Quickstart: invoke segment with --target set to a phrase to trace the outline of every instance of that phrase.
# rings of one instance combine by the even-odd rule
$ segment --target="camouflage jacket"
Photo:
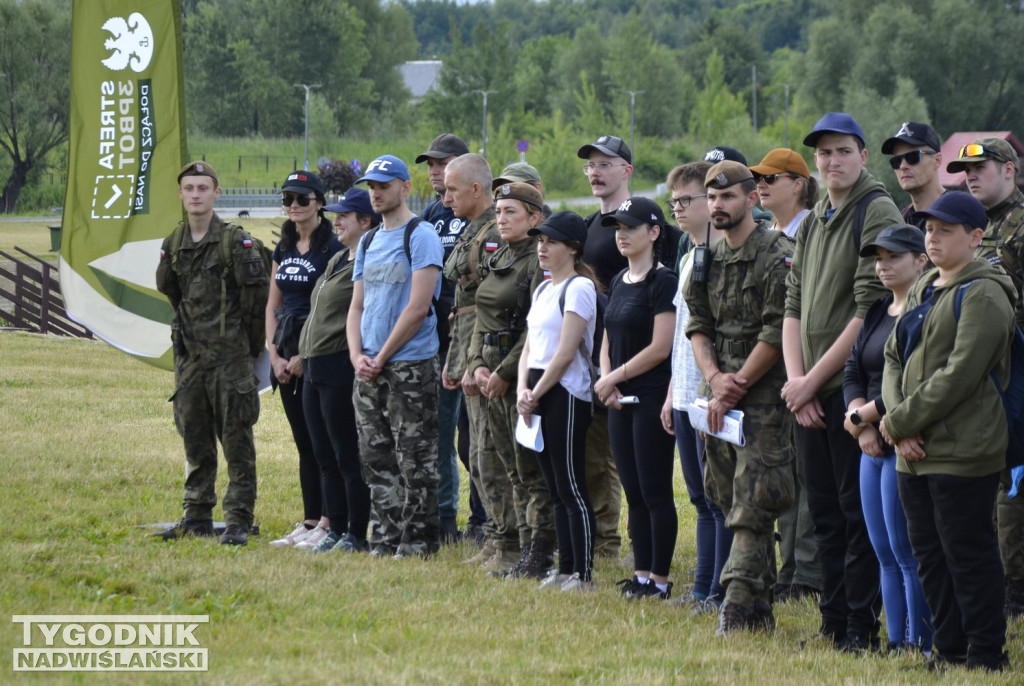
[[[1020,189],[1016,190],[1002,202],[987,211],[988,220],[982,245],[975,250],[975,257],[984,258],[994,265],[999,266],[1009,275],[1017,291],[1017,296],[1014,304],[1016,325],[1024,327],[1024,194]]]
[[[172,327],[172,337],[176,365],[195,364],[208,368],[224,365],[252,355],[248,330],[263,320],[269,289],[269,280],[259,248],[245,232],[223,222],[214,214],[207,232],[198,243],[194,243],[187,225],[177,256],[173,255],[171,235],[164,239],[157,271],[157,288],[169,298],[175,311]],[[222,262],[219,252],[222,233],[231,230],[235,232],[227,278],[222,278]]]
[[[723,238],[712,246],[712,260],[706,283],[687,282],[683,295],[691,315],[685,331],[688,337],[696,333],[704,334],[714,342],[720,370],[732,374],[740,369],[758,342],[763,342],[782,350],[782,326],[785,313],[786,280],[795,243],[782,232],[769,230],[758,224],[743,245],[733,251]],[[751,404],[781,404],[780,390],[787,377],[781,354],[775,366],[756,383],[739,403],[739,408]],[[710,397],[710,387],[703,381],[699,393]]]

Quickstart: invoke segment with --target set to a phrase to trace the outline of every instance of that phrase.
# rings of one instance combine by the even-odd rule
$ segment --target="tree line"
[[[632,122],[636,140],[639,178],[659,178],[678,160],[691,159],[710,144],[729,143],[755,158],[779,144],[801,149],[802,134],[825,111],[845,109],[861,120],[870,142],[883,140],[904,119],[928,120],[944,137],[957,130],[1024,130],[1024,66],[1014,50],[1024,39],[1021,5],[993,0],[694,0],[633,3],[620,0],[505,0],[459,6],[452,0],[307,0],[299,6],[279,0],[182,0],[188,130],[218,136],[296,137],[304,133],[305,91],[296,84],[317,85],[310,91],[310,131],[322,138],[428,139],[441,130],[456,131],[477,147],[482,146],[482,91],[488,91],[488,154],[497,164],[515,158],[518,139],[531,142],[531,162],[543,169],[548,187],[586,191],[573,156],[578,143],[605,131],[627,136]],[[12,212],[22,188],[33,186],[48,169],[62,169],[67,118],[70,0],[0,0],[0,159],[1,209]],[[395,67],[410,59],[442,59],[439,88],[413,105]],[[341,151],[315,151],[337,157]]]

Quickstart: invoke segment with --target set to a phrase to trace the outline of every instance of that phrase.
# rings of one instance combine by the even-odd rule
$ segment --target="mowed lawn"
[[[912,657],[857,657],[837,654],[815,638],[818,613],[811,601],[777,607],[778,631],[773,635],[739,635],[723,640],[714,638],[715,616],[692,617],[685,609],[653,601],[629,603],[619,597],[615,582],[630,573],[615,561],[599,560],[596,571],[597,593],[583,595],[537,592],[533,581],[497,581],[459,563],[475,552],[468,543],[444,548],[433,560],[376,560],[364,555],[314,554],[268,546],[302,517],[296,453],[278,397],[265,395],[257,435],[260,488],[256,517],[264,532],[236,550],[206,539],[167,543],[151,539],[148,524],[179,518],[183,471],[182,447],[171,418],[172,375],[136,361],[102,343],[7,332],[0,333],[3,370],[0,379],[0,589],[0,614],[207,614],[211,620],[195,633],[210,657],[208,674],[145,673],[13,673],[12,650],[22,646],[21,626],[11,623],[0,634],[0,683],[451,684],[455,683],[772,684],[907,684],[939,681]],[[681,529],[672,574],[678,593],[685,588],[694,559],[694,516],[677,469],[675,482]],[[1009,641],[1013,672],[996,676],[953,671],[941,683],[1022,683],[1023,653],[1015,623]]]

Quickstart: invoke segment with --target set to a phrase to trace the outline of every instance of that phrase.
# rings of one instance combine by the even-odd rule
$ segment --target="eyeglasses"
[[[959,149],[958,159],[962,159],[970,157],[979,157],[988,156],[1004,162],[1008,161],[1005,156],[998,152],[981,144],[969,144]]]
[[[707,197],[706,193],[702,194],[690,195],[669,198],[666,203],[669,211],[674,211],[677,206],[682,209],[688,208],[694,199]]]
[[[759,183],[763,182],[768,185],[774,185],[779,178],[797,178],[796,176],[786,173],[776,173],[778,174],[762,175],[754,174],[755,183]]]
[[[933,155],[938,154],[933,151],[919,150],[914,150],[904,154],[892,156],[889,160],[890,167],[895,170],[899,169],[904,159],[909,166],[915,166],[921,162],[924,155]]]
[[[587,162],[582,165],[582,170],[584,174],[588,174],[593,171],[605,172],[614,167],[624,167],[629,165],[623,164],[617,164],[606,162],[601,162],[595,163]]]
[[[282,205],[290,208],[293,202],[297,202],[299,206],[304,207],[308,206],[312,200],[309,196],[285,194],[282,198]]]

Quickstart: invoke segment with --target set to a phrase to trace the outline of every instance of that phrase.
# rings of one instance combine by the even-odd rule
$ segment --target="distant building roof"
[[[983,138],[997,138],[1005,140],[1010,143],[1022,158],[1024,158],[1024,145],[1009,131],[982,131],[978,132],[955,132],[943,143],[941,151],[943,162],[939,175],[940,183],[947,188],[956,188],[963,187],[965,183],[965,176],[963,172],[952,174],[946,172],[945,167],[949,162],[957,159],[959,151],[962,147]],[[1018,168],[1017,172],[1019,176],[1022,169]]]
[[[412,94],[413,101],[418,101],[428,92],[438,87],[438,77],[444,62],[438,60],[422,60],[405,62],[399,66],[405,86],[409,89]]]

